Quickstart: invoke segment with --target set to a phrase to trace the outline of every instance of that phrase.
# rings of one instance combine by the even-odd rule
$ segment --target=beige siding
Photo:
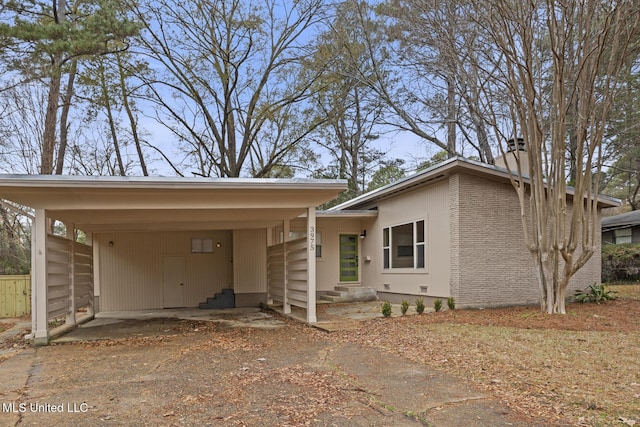
[[[367,237],[363,240],[362,256],[372,260],[363,264],[363,283],[376,287],[378,291],[412,295],[420,295],[422,286],[427,286],[427,296],[448,296],[450,279],[449,270],[449,254],[450,250],[449,237],[449,186],[446,180],[379,202],[378,207],[378,219],[368,227]],[[383,228],[390,227],[424,219],[426,228],[426,269],[401,269],[383,270],[382,238]],[[384,287],[385,283],[390,287],[387,291]]]
[[[317,221],[317,228],[322,240],[321,244],[322,248],[321,257],[316,257],[316,290],[323,291],[333,290],[340,282],[339,255],[339,238],[340,234],[352,234],[359,235],[365,227],[362,224],[360,220],[352,219],[326,218],[319,218]],[[359,277],[359,281],[354,283],[363,283],[362,277],[363,273],[362,250],[363,240],[358,239],[360,244],[359,251]]]
[[[534,274],[531,256],[525,244],[517,196],[511,184],[496,181],[481,177],[462,174],[457,174],[450,179],[452,189],[451,193],[452,213],[450,220],[452,232],[451,268],[452,272],[451,283],[452,292],[460,306],[486,306],[533,303],[538,303],[538,289]],[[600,280],[600,260],[599,251],[571,281],[567,295],[572,295],[574,289],[581,288]],[[596,234],[599,246],[600,236],[599,229]]]
[[[326,291],[333,290],[335,286],[340,284],[339,255],[339,238],[340,234],[351,234],[360,235],[363,229],[367,229],[367,223],[358,219],[346,218],[337,218],[317,217],[317,232],[320,236],[321,256],[316,258],[316,287],[317,291]],[[306,235],[306,218],[298,218],[290,222],[290,230],[293,234],[293,239]],[[354,284],[363,283],[364,265],[363,256],[363,249],[364,241],[360,239],[359,255],[360,253],[359,276],[360,280],[357,282],[348,282]]]
[[[267,275],[267,246],[266,241],[267,237],[267,233],[265,229],[257,230],[234,230],[233,235],[233,255],[234,285],[235,293],[262,293],[266,292]]]
[[[185,256],[185,306],[194,307],[224,288],[232,286],[232,235],[230,231],[203,231],[199,232],[115,233],[94,234],[94,242],[98,247],[100,271],[100,302],[102,311],[147,309],[163,308],[162,261],[164,256]],[[191,253],[191,237],[214,239],[214,253]]]

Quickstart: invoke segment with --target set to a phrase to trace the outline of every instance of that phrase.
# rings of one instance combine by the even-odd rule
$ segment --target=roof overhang
[[[118,177],[55,176],[29,175],[0,175],[0,198],[35,209],[46,209],[49,217],[89,232],[260,228],[274,226],[284,219],[292,219],[305,212],[308,207],[314,207],[333,199],[348,186],[345,180],[210,178]]]
[[[375,190],[369,192],[331,208],[330,210],[373,209],[379,201],[384,200],[397,194],[405,192],[446,179],[452,174],[461,172],[496,180],[509,182],[509,175],[506,169],[460,157],[453,157],[443,162]],[[598,205],[602,208],[621,206],[621,201],[617,199],[603,195],[598,195]],[[571,187],[567,187],[567,195],[572,198],[575,190]],[[528,176],[523,176],[523,180],[526,184],[529,180]]]
[[[609,231],[615,229],[625,228],[637,226],[640,226],[640,211],[637,210],[616,215],[602,218],[601,222],[603,231]]]

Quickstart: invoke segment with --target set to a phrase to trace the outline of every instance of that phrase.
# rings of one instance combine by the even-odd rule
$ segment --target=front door
[[[163,259],[163,304],[164,308],[181,307],[185,306],[184,276],[185,272],[185,261],[183,256],[165,256]]]
[[[353,282],[358,281],[358,235],[352,234],[340,234],[340,282]]]

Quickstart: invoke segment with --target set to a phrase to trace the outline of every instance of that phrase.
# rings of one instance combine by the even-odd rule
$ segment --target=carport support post
[[[34,282],[32,285],[32,293],[35,299],[35,310],[32,315],[35,320],[34,324],[35,328],[33,338],[34,345],[47,345],[49,340],[48,315],[47,267],[47,222],[45,209],[36,209],[34,222],[33,239],[34,247],[32,265],[33,267],[32,278]]]
[[[307,307],[307,323],[317,323],[316,310],[316,243],[316,236],[317,232],[316,225],[316,216],[315,207],[307,207],[307,223],[308,228],[307,235]]]

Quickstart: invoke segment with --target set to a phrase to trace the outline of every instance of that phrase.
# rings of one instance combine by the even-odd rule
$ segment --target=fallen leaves
[[[389,319],[376,319],[366,322],[358,330],[329,334],[330,339],[340,342],[357,342],[376,348],[381,348],[433,367],[473,381],[523,414],[527,414],[532,422],[585,425],[597,423],[635,422],[640,416],[639,394],[640,374],[640,324],[634,320],[640,312],[640,300],[620,300],[605,304],[572,304],[568,306],[569,316],[539,314],[534,307],[518,307],[478,310],[459,310]]]

